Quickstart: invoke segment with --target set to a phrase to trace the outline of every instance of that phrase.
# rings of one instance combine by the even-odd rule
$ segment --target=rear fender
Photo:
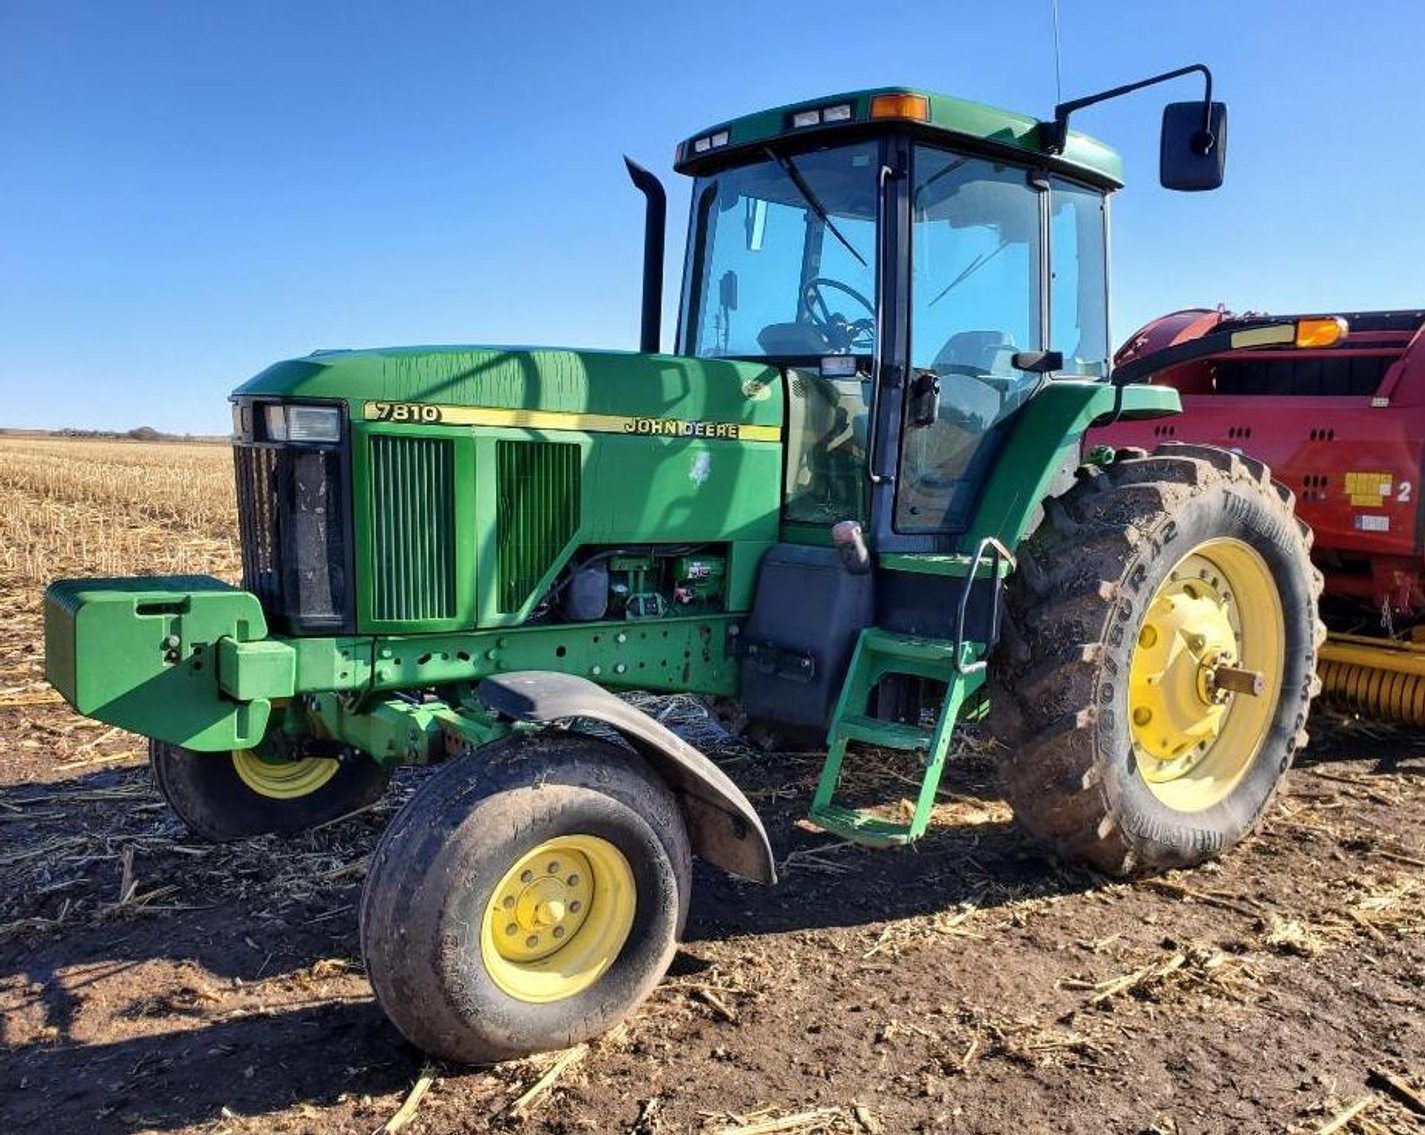
[[[487,709],[516,721],[542,724],[577,718],[596,719],[616,730],[651,764],[677,796],[695,854],[733,874],[766,884],[776,883],[775,862],[763,824],[744,794],[710,759],[655,720],[586,678],[556,672],[525,671],[484,678],[477,690]]]

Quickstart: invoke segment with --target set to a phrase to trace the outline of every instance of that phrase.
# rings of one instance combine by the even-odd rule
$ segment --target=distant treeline
[[[0,427],[0,436],[46,437],[103,440],[130,440],[152,442],[226,443],[230,439],[225,436],[166,433],[149,426],[141,426],[125,431],[80,429],[76,428],[66,428],[55,430],[46,430]]]

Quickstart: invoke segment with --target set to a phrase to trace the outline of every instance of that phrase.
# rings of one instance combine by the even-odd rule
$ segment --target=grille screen
[[[239,444],[234,449],[244,588],[256,594],[275,631],[297,633],[349,629],[351,625],[344,458],[341,450],[324,447]]]
[[[240,446],[234,448],[240,533],[243,569],[243,588],[257,595],[265,610],[271,612],[279,608],[280,586],[277,561],[278,532],[277,527],[277,453],[275,449]]]
[[[371,474],[373,577],[371,583],[372,618],[383,621],[447,620],[456,614],[454,510],[454,446],[450,440],[375,435],[371,441]]]
[[[497,442],[497,523],[499,612],[517,612],[573,537],[579,526],[581,454],[577,444],[544,442],[504,441]]]

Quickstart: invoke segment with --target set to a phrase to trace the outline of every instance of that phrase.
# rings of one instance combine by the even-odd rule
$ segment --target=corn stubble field
[[[669,977],[633,1018],[592,1045],[490,1068],[462,1069],[429,1063],[400,1039],[372,1001],[356,950],[356,906],[366,860],[384,823],[423,776],[407,770],[376,809],[298,838],[209,847],[188,838],[151,789],[139,739],[72,715],[42,681],[42,585],[61,574],[204,572],[234,581],[239,573],[230,456],[225,446],[0,438],[0,598],[7,616],[0,670],[0,1127],[27,1131],[396,1132],[844,1133],[1051,1131],[1148,1132],[1425,1132],[1425,739],[1319,712],[1312,747],[1258,835],[1217,865],[1129,886],[1046,860],[1020,838],[994,789],[994,740],[967,736],[947,777],[931,834],[911,852],[864,852],[800,827],[821,754],[768,754],[741,746],[689,697],[643,703],[722,761],[766,817],[785,881],[768,891],[699,868],[686,941]],[[889,761],[855,771],[857,789],[895,801],[908,791],[908,771]]]

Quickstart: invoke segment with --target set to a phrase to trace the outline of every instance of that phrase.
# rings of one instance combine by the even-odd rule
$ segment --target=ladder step
[[[915,751],[927,751],[933,740],[933,733],[912,725],[857,715],[847,717],[835,723],[833,730],[833,740],[857,741],[886,748]]]
[[[887,847],[911,843],[911,825],[892,822],[865,812],[835,804],[828,804],[819,808],[813,808],[809,813],[810,821],[825,831],[860,844],[875,847]]]
[[[862,632],[862,640],[865,647],[883,656],[917,662],[938,662],[953,666],[956,660],[954,643],[950,641],[897,634],[872,628]]]

